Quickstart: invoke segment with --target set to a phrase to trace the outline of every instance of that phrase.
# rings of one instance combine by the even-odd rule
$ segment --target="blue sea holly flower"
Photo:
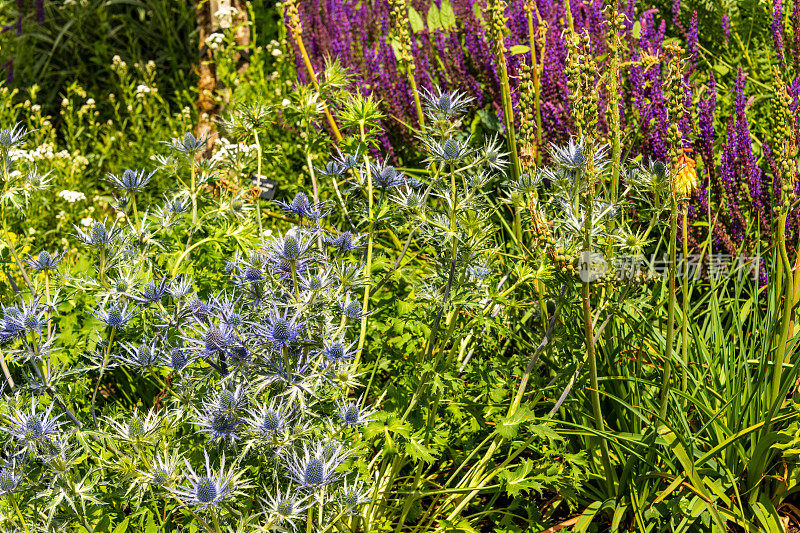
[[[325,358],[332,363],[338,363],[344,361],[348,361],[353,359],[355,355],[359,350],[353,348],[357,345],[357,341],[352,342],[350,345],[346,345],[344,339],[336,340],[329,343],[325,343],[321,351]]]
[[[183,337],[188,343],[191,350],[198,352],[200,356],[207,358],[215,354],[222,354],[226,353],[228,349],[236,340],[230,328],[223,324],[219,326],[212,324],[202,324],[200,331],[195,330],[200,334],[200,338],[188,337]]]
[[[0,129],[0,146],[7,150],[19,144],[24,140],[28,133],[28,130],[20,123],[18,123],[10,129]]]
[[[158,339],[153,339],[149,344],[143,337],[141,343],[135,345],[130,343],[126,343],[122,344],[124,355],[115,355],[121,362],[125,364],[141,370],[150,368],[156,364],[163,356],[160,349],[156,347]]]
[[[403,184],[405,181],[403,172],[398,172],[395,167],[384,163],[371,164],[372,181],[375,186],[379,188],[396,188]]]
[[[240,384],[233,390],[223,388],[216,393],[210,402],[204,403],[204,409],[218,411],[228,413],[233,413],[243,407],[247,400],[247,398],[241,386]]]
[[[338,302],[339,309],[343,315],[351,319],[358,320],[370,313],[363,312],[361,301],[356,298],[350,299],[348,296],[348,299]]]
[[[152,280],[144,284],[140,290],[129,296],[140,304],[147,304],[157,302],[161,300],[168,290],[168,283],[166,278],[163,278],[159,281]]]
[[[37,273],[44,272],[55,271],[66,252],[65,250],[59,254],[52,254],[45,250],[41,250],[35,259],[30,256],[24,261]]]
[[[342,173],[348,170],[354,169],[358,169],[361,163],[361,158],[360,147],[357,147],[354,153],[350,154],[344,154],[341,152],[338,153],[338,157],[334,161],[342,168]]]
[[[140,474],[144,475],[148,482],[154,485],[165,488],[171,486],[177,470],[179,459],[178,453],[170,454],[163,449],[160,455],[155,455],[148,471],[139,471]]]
[[[343,175],[346,171],[346,167],[342,164],[335,160],[331,160],[333,161],[328,162],[325,167],[321,168],[316,168],[317,173],[323,176],[334,177],[339,177]]]
[[[463,143],[453,138],[448,138],[442,142],[432,141],[426,143],[426,147],[429,153],[429,161],[438,161],[443,163],[453,165],[467,158],[473,151],[468,145],[469,139]]]
[[[290,416],[286,411],[285,407],[278,405],[274,397],[268,405],[261,405],[258,410],[247,410],[249,417],[246,421],[248,425],[255,435],[264,438],[271,437],[287,429]]]
[[[192,420],[195,425],[200,426],[200,432],[209,436],[212,441],[216,440],[232,442],[239,438],[235,431],[243,424],[236,415],[232,413],[210,409],[205,409]]]
[[[129,310],[127,303],[120,304],[113,303],[106,309],[99,309],[92,313],[93,316],[105,324],[105,325],[114,329],[124,329],[136,315],[137,311],[136,308]]]
[[[182,139],[174,139],[170,142],[166,142],[172,150],[183,154],[189,156],[201,151],[205,150],[209,137],[205,135],[197,137],[191,132],[186,132]]]
[[[168,290],[171,297],[176,300],[180,300],[186,297],[192,291],[193,285],[193,280],[191,276],[180,276],[172,280],[169,285]]]
[[[106,180],[118,189],[128,193],[134,193],[143,190],[147,185],[156,171],[153,171],[148,174],[145,170],[138,170],[126,169],[120,177],[113,174],[108,173]]]
[[[314,203],[310,202],[306,194],[302,192],[298,192],[291,202],[276,201],[277,204],[282,207],[283,211],[289,215],[294,215],[302,219],[305,218],[313,220],[317,220],[323,217],[323,210],[324,202],[320,202]]]
[[[270,247],[270,257],[282,259],[289,261],[296,261],[306,254],[312,244],[310,240],[305,238],[301,235],[297,235],[289,233],[284,236],[275,239]]]
[[[353,515],[359,513],[359,508],[372,499],[369,496],[369,490],[365,489],[364,484],[355,479],[351,485],[345,481],[339,494],[338,500],[343,513]]]
[[[340,401],[337,410],[337,414],[340,420],[346,425],[352,427],[356,427],[367,423],[376,419],[369,417],[373,413],[362,408],[360,404],[362,403],[361,400],[355,401],[344,398]]]
[[[450,120],[455,118],[464,112],[474,97],[468,96],[464,93],[456,91],[446,92],[437,86],[433,91],[423,90],[422,94],[423,104],[428,114],[433,118],[439,120]]]
[[[38,443],[48,439],[48,437],[57,433],[61,425],[59,419],[61,415],[56,416],[52,416],[52,411],[55,404],[51,404],[48,408],[43,411],[37,411],[37,403],[36,398],[33,398],[31,404],[29,413],[14,408],[14,412],[7,415],[7,419],[10,425],[1,429],[26,445]]]
[[[330,233],[326,238],[326,243],[333,248],[334,248],[340,253],[346,253],[361,247],[360,243],[359,243],[361,236],[352,234],[349,230],[336,235]]]
[[[105,221],[94,221],[88,233],[85,232],[73,224],[73,226],[77,232],[74,236],[85,246],[96,248],[104,248],[109,246],[119,236],[120,231],[116,226],[116,221],[109,226],[106,225]]]
[[[277,490],[275,496],[269,495],[262,499],[265,511],[268,515],[270,519],[274,520],[274,524],[283,530],[287,530],[298,531],[298,522],[303,521],[305,512],[315,501],[307,496],[301,497],[296,491],[292,491],[291,487],[287,487],[285,491]]]
[[[194,471],[186,458],[184,461],[187,469],[185,473],[187,484],[171,490],[173,496],[182,501],[184,506],[194,506],[202,509],[215,508],[230,497],[234,489],[232,485],[233,477],[230,473],[225,473],[225,457],[223,453],[219,472],[212,470],[207,452],[204,449],[206,471],[204,476]]]
[[[332,449],[320,441],[316,446],[309,450],[304,443],[303,455],[296,454],[286,460],[286,465],[291,479],[302,489],[307,489],[315,491],[340,479],[341,477],[336,470],[348,454],[337,445]]]
[[[161,360],[162,364],[176,371],[182,370],[193,362],[194,358],[190,357],[187,350],[181,346],[176,346],[161,353]]]
[[[0,496],[13,492],[21,482],[23,477],[15,457],[9,461],[4,461],[4,463],[0,469]]]
[[[298,322],[299,312],[292,317],[288,317],[289,309],[285,309],[282,313],[276,308],[270,310],[267,323],[257,325],[255,331],[262,341],[270,345],[272,350],[279,353],[284,349],[301,340],[300,334],[305,324]]]

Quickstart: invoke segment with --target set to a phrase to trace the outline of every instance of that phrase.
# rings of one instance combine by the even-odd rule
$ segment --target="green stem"
[[[676,237],[677,229],[677,205],[674,196],[671,203],[670,220],[669,262],[668,281],[668,309],[664,366],[661,388],[661,404],[659,412],[659,420],[656,424],[660,425],[665,420],[668,404],[674,332],[675,288]]]
[[[682,339],[682,359],[683,365],[681,390],[686,393],[688,386],[688,330],[689,296],[689,280],[688,257],[688,204],[684,202],[682,216],[682,253],[683,257],[682,298],[682,327],[681,331]]]
[[[98,379],[92,394],[91,407],[92,416],[95,427],[97,427],[97,424],[95,410],[96,396],[100,386],[107,365],[110,357],[110,351],[114,340],[115,332],[115,328],[110,328],[110,331],[106,348],[103,361]]]
[[[26,533],[30,533],[24,518],[13,495],[13,492],[8,492],[7,495],[10,502],[16,513],[16,514]]]
[[[793,279],[791,267],[786,246],[786,223],[788,215],[788,209],[782,208],[778,231],[778,247],[784,272],[784,290],[783,309],[780,334],[774,354],[772,383],[769,401],[773,403],[778,401],[782,371],[786,350],[792,311]]]

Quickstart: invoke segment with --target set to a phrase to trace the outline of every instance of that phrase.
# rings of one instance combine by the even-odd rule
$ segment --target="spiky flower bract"
[[[184,459],[186,469],[184,473],[186,484],[170,489],[173,496],[183,502],[183,506],[197,507],[202,509],[218,507],[221,503],[229,499],[234,490],[233,483],[233,475],[225,470],[225,454],[221,458],[219,471],[212,469],[208,453],[204,449],[205,463],[205,474],[198,474],[189,463],[188,459]]]

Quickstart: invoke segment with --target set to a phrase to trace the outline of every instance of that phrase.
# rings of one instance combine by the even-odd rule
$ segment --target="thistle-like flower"
[[[330,363],[338,363],[344,361],[348,361],[353,359],[355,355],[359,350],[353,348],[357,345],[357,341],[355,341],[349,345],[346,345],[344,339],[341,339],[332,341],[324,344],[321,352]]]
[[[256,436],[264,438],[271,437],[285,430],[289,424],[290,415],[284,406],[275,404],[277,399],[273,398],[268,405],[261,405],[258,410],[247,410],[249,417],[246,422]]]
[[[121,420],[107,419],[117,439],[126,442],[138,443],[143,442],[148,442],[152,440],[160,426],[161,421],[155,409],[150,409],[147,414],[143,417],[139,414],[138,410],[134,410],[133,414],[129,417]]]
[[[286,214],[297,216],[301,219],[307,219],[317,221],[325,216],[324,209],[325,202],[310,202],[306,194],[302,192],[298,192],[291,202],[276,201]]]
[[[474,150],[469,147],[469,138],[463,143],[452,137],[440,142],[435,140],[426,141],[425,146],[429,153],[428,161],[433,162],[439,162],[450,165],[454,165],[470,156]]]
[[[134,193],[143,190],[147,185],[156,171],[153,171],[148,174],[144,169],[138,170],[127,169],[119,176],[109,173],[105,179],[118,189],[127,193]]]
[[[0,146],[7,150],[19,144],[24,140],[28,133],[28,131],[25,126],[24,127],[21,122],[16,124],[10,129],[0,129]]]
[[[368,315],[370,313],[364,311],[361,302],[356,298],[351,298],[348,296],[346,300],[341,300],[337,303],[342,314],[347,317],[354,320],[359,320],[363,317]]]
[[[41,250],[35,259],[29,255],[25,261],[36,273],[54,271],[57,269],[58,265],[64,256],[66,251],[56,254],[52,254],[45,250]]]
[[[7,419],[10,425],[1,429],[23,443],[25,445],[40,443],[57,433],[61,425],[59,419],[61,415],[51,416],[55,404],[51,404],[48,408],[43,411],[37,412],[37,403],[36,398],[32,398],[31,404],[29,412],[25,412],[15,408],[13,413],[7,415]]]
[[[124,329],[135,316],[137,312],[136,308],[130,309],[126,301],[121,305],[114,303],[110,305],[107,309],[99,309],[92,313],[93,316],[108,326],[114,329]]]
[[[176,346],[162,352],[161,359],[162,364],[176,371],[181,371],[194,361],[194,357],[189,357],[188,350],[181,346]]]
[[[343,254],[359,248],[361,247],[360,241],[362,236],[353,234],[349,231],[345,231],[339,234],[329,233],[326,237],[326,242],[330,247],[335,248],[338,253]]]
[[[376,419],[370,417],[374,412],[366,410],[362,406],[362,397],[355,401],[343,397],[337,408],[337,414],[340,420],[346,425],[352,427],[356,427],[367,423]]]
[[[329,446],[322,442],[318,442],[311,450],[304,443],[302,455],[296,454],[286,460],[286,465],[291,479],[302,489],[307,489],[315,491],[342,478],[336,471],[348,454],[337,444]]]
[[[94,221],[88,233],[85,232],[75,225],[72,225],[77,232],[73,236],[86,246],[96,248],[105,248],[112,244],[120,235],[121,231],[117,227],[115,222],[108,226],[105,221]]]
[[[180,457],[177,451],[171,455],[165,448],[160,455],[155,455],[148,471],[139,471],[139,473],[145,477],[149,483],[160,487],[167,488],[171,486],[174,481]]]
[[[405,183],[405,175],[403,172],[399,172],[396,168],[384,162],[382,163],[376,163],[371,165],[372,181],[374,185],[379,188],[396,188]]]
[[[424,90],[421,95],[423,100],[423,104],[428,115],[435,120],[451,120],[463,113],[474,98],[468,96],[464,93],[456,91],[447,92],[442,90],[439,86],[432,91]]]
[[[186,156],[191,156],[206,149],[207,142],[210,137],[206,135],[201,135],[200,137],[196,137],[192,132],[186,132],[182,139],[174,139],[170,142],[165,142],[172,150],[183,154]]]
[[[21,482],[24,477],[15,457],[9,461],[5,461],[0,470],[0,496],[14,491]]]
[[[216,440],[233,442],[239,438],[236,432],[242,422],[235,413],[212,409],[205,406],[203,410],[197,414],[193,421],[194,424],[200,427],[199,432],[206,434],[212,441]]]
[[[233,475],[225,470],[225,457],[223,453],[219,472],[212,469],[207,452],[204,449],[206,471],[205,475],[199,475],[184,458],[184,462],[187,469],[184,473],[188,483],[170,490],[174,497],[182,501],[184,506],[195,506],[203,509],[210,508],[215,508],[230,497],[233,491]]]
[[[364,484],[356,479],[350,484],[345,480],[338,498],[342,511],[346,514],[358,514],[360,507],[370,501],[369,491],[365,489]]]
[[[124,343],[122,346],[124,354],[114,356],[122,362],[122,363],[141,370],[150,368],[156,364],[163,356],[160,349],[157,346],[158,338],[155,338],[148,344],[143,337],[141,343],[135,345],[130,343]]]
[[[152,280],[144,284],[140,290],[133,294],[127,295],[140,304],[147,304],[160,301],[163,296],[168,292],[168,283],[166,277],[158,281]]]
[[[270,348],[273,352],[280,353],[283,349],[303,340],[300,336],[304,326],[299,320],[299,311],[292,317],[289,316],[289,308],[285,308],[282,313],[278,308],[272,308],[269,313],[268,322],[256,325],[255,332],[260,338],[262,342],[268,344]]]
[[[274,520],[274,524],[286,530],[298,531],[298,522],[304,518],[304,513],[314,502],[307,496],[301,497],[296,491],[292,491],[291,487],[287,487],[285,491],[277,490],[274,496],[269,495],[261,499],[265,512],[269,519]]]

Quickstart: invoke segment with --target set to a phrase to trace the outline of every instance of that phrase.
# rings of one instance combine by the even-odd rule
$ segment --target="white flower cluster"
[[[216,150],[211,159],[215,162],[231,161],[240,158],[244,158],[255,152],[258,147],[254,144],[249,145],[245,143],[234,143],[223,137],[219,137],[216,143]]]
[[[86,199],[84,193],[76,191],[66,190],[62,190],[56,195],[70,203],[73,203],[77,201]]]
[[[217,50],[221,48],[224,41],[224,35],[221,33],[213,33],[207,37],[205,41],[206,46],[211,50]]]
[[[14,148],[9,151],[9,156],[12,161],[18,161],[22,160],[30,162],[34,162],[44,160],[52,160],[55,158],[64,158],[69,156],[69,154],[62,151],[57,153],[55,151],[55,146],[51,143],[43,143],[31,150]]]
[[[139,84],[136,88],[136,98],[144,98],[145,95],[151,93],[156,94],[159,90],[155,87],[150,87],[144,84]]]

